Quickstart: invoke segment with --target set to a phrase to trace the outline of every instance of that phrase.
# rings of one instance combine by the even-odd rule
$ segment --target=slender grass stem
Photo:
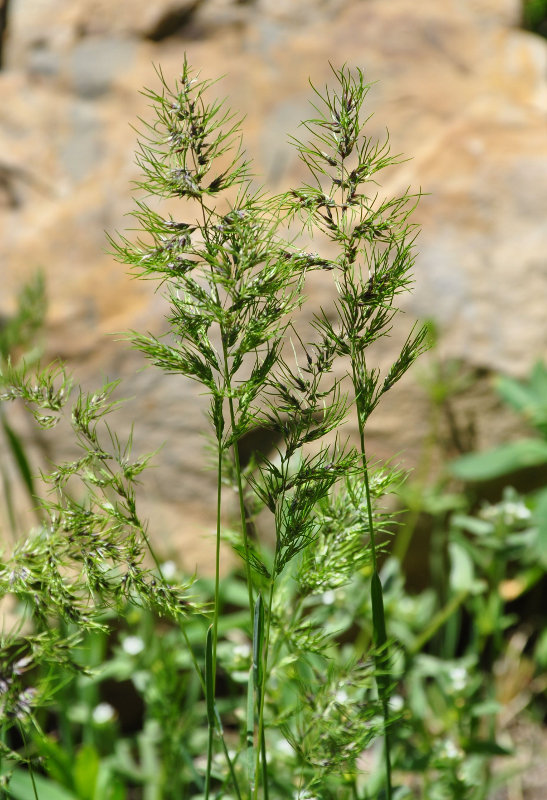
[[[207,760],[205,794],[205,800],[208,800],[210,791],[212,771],[213,744],[215,725],[215,688],[214,684],[215,678],[214,671],[212,626],[207,630],[205,657],[205,673],[206,695],[206,702],[208,729]]]
[[[220,601],[220,554],[221,532],[221,513],[222,491],[222,444],[219,440],[218,446],[217,481],[217,502],[216,525],[215,575],[214,605],[213,628],[212,655],[213,685],[213,691],[216,687],[217,642],[218,640],[218,624]]]
[[[264,800],[269,797],[268,782],[265,741],[264,719],[265,693],[267,680],[268,660],[268,656],[271,628],[271,622],[276,570],[275,558],[272,570],[272,576],[270,582],[263,648],[263,657],[262,678],[259,690],[258,705],[258,739],[260,746],[257,750],[255,768],[255,785],[253,795],[253,800],[258,800],[258,792],[259,782],[258,777],[260,769],[261,753],[262,755],[263,793]]]
[[[383,599],[383,590],[378,572],[375,534],[368,466],[365,443],[365,429],[359,405],[359,384],[357,378],[354,358],[352,358],[352,378],[355,392],[360,443],[361,464],[365,488],[365,494],[370,538],[373,573],[371,584],[371,598],[375,646],[381,651],[376,656],[376,662],[380,672],[376,679],[382,706],[384,725],[384,755],[386,786],[386,800],[392,800],[392,779],[390,743],[388,730],[389,722],[389,714],[387,676],[385,674],[387,660],[385,618]]]
[[[211,784],[212,763],[213,743],[213,737],[214,731],[213,727],[209,727],[208,731],[207,750],[207,766],[206,771],[205,794],[205,800],[209,800]]]
[[[253,597],[252,574],[251,572],[249,550],[248,529],[244,498],[242,474],[240,462],[238,444],[234,441],[233,448],[233,452],[239,503],[240,519],[243,534],[245,557],[245,570],[251,619],[251,625],[252,623],[254,602]],[[235,426],[235,416],[233,402],[230,392],[230,386],[228,386],[229,397],[228,398],[230,418],[233,430]]]

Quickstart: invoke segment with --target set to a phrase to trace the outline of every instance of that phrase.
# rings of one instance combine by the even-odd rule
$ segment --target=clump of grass
[[[275,618],[275,596],[294,563],[299,564],[299,581],[308,594],[336,579],[340,584],[350,579],[347,554],[342,579],[334,554],[330,560],[316,556],[320,538],[333,551],[320,507],[336,500],[342,480],[345,501],[358,523],[337,529],[337,549],[352,556],[357,540],[371,562],[374,672],[383,714],[387,798],[392,797],[389,738],[389,654],[378,565],[374,497],[364,432],[370,413],[425,348],[426,329],[413,330],[385,377],[369,360],[370,345],[390,332],[398,295],[410,287],[416,229],[408,220],[418,196],[409,194],[380,200],[376,181],[379,171],[396,163],[387,143],[375,144],[364,132],[363,106],[369,87],[360,71],[334,70],[335,86],[319,95],[318,117],[304,123],[311,141],[296,144],[313,182],[273,200],[253,191],[249,169],[239,147],[239,125],[220,103],[208,101],[209,82],[197,80],[185,62],[181,78],[171,90],[160,73],[161,92],[146,92],[155,108],[156,120],[145,125],[138,158],[144,176],[139,186],[146,194],[180,199],[181,217],[163,216],[139,199],[135,215],[145,235],[135,244],[124,238],[113,245],[119,258],[141,276],[158,278],[168,287],[170,340],[136,334],[132,342],[159,367],[202,383],[210,398],[210,415],[217,451],[217,542],[215,608],[207,641],[206,682],[209,734],[206,798],[210,793],[214,736],[223,737],[215,709],[222,519],[223,463],[228,457],[240,504],[241,543],[236,543],[245,565],[254,658],[249,677],[247,724],[247,781],[252,797],[268,796],[266,728],[268,683],[283,641],[295,639],[304,659],[333,645],[320,637],[296,635],[303,616],[298,604],[291,624]],[[298,342],[304,353],[300,364],[289,359],[286,343],[302,300],[301,288],[307,272],[318,269],[332,270],[337,294],[335,319],[323,311],[313,316],[311,343]],[[311,232],[316,229],[337,245],[339,256],[327,260],[286,243],[279,237],[279,221],[290,222],[299,217]],[[259,453],[254,472],[241,470],[238,442],[251,431],[264,427],[275,431],[278,443],[275,459]],[[274,519],[275,549],[269,556],[249,534],[248,504],[270,510]],[[339,430],[351,412],[357,414],[359,449],[327,441],[328,435]],[[344,360],[348,384],[332,375],[335,359]]]
[[[408,220],[418,197],[409,193],[382,200],[376,187],[380,170],[397,163],[386,144],[376,144],[365,134],[363,109],[369,87],[360,71],[333,70],[334,86],[318,94],[317,117],[304,123],[311,139],[296,144],[312,181],[275,199],[256,189],[241,146],[240,123],[223,104],[211,99],[211,82],[198,78],[185,60],[181,75],[171,88],[159,70],[159,90],[146,90],[154,119],[142,123],[137,160],[142,172],[134,213],[140,235],[110,239],[114,255],[138,277],[158,280],[169,302],[169,329],[165,337],[133,332],[130,342],[158,368],[201,384],[208,398],[210,429],[214,437],[217,484],[216,511],[216,564],[211,613],[190,596],[190,582],[177,587],[165,579],[137,509],[135,486],[148,458],[130,460],[130,443],[122,445],[103,419],[114,407],[112,383],[96,394],[80,393],[72,407],[72,426],[83,453],[80,459],[59,466],[46,477],[55,497],[42,505],[47,521],[3,568],[4,590],[29,600],[42,634],[51,615],[81,630],[101,625],[104,608],[133,602],[153,608],[177,621],[203,692],[207,738],[202,790],[204,798],[225,795],[254,799],[286,796],[287,786],[299,797],[365,797],[357,759],[375,740],[384,740],[384,797],[393,798],[390,742],[392,666],[379,569],[379,536],[390,526],[380,502],[397,476],[371,464],[366,447],[366,424],[375,407],[426,347],[426,329],[412,329],[392,367],[382,376],[370,356],[372,344],[390,333],[399,294],[410,289],[416,230]],[[236,735],[228,730],[221,679],[228,677],[219,644],[223,605],[221,551],[226,482],[232,482],[238,496],[239,526],[230,539],[242,559],[248,615],[242,630],[250,640],[246,704],[233,713],[242,722]],[[328,600],[370,571],[369,630],[358,652],[341,659],[336,629],[329,623]],[[43,428],[54,427],[71,393],[65,372],[53,369],[32,382],[23,373],[5,372],[3,399],[24,399]],[[327,269],[334,276],[335,313],[316,312],[307,335],[296,331],[308,272]],[[299,221],[335,244],[337,256],[326,258],[298,247],[285,231]],[[243,468],[239,450],[243,438],[266,429],[274,433],[276,453],[259,453]],[[281,786],[268,756],[281,743],[292,748],[292,773]],[[271,514],[275,536],[273,550],[254,535],[254,518],[261,511]],[[346,442],[341,429],[353,415],[358,423],[358,447]],[[198,646],[187,626],[204,615],[209,625]],[[147,552],[155,568],[145,566]]]

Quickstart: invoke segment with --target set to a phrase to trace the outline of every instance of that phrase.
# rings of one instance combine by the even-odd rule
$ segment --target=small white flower
[[[466,687],[468,674],[466,669],[463,667],[453,667],[449,672],[449,676],[451,680],[452,684],[452,688],[456,691],[462,691]]]
[[[163,577],[167,580],[169,580],[175,577],[177,572],[177,567],[174,561],[168,560],[161,565],[161,573]]]
[[[115,710],[112,705],[106,702],[101,702],[93,709],[92,716],[93,721],[98,725],[106,724],[115,718]]]
[[[440,753],[441,756],[447,759],[454,760],[460,758],[461,754],[459,749],[451,739],[447,739],[441,744]]]
[[[335,694],[335,698],[338,703],[343,704],[347,702],[348,698],[348,693],[342,688],[341,688],[337,690]]]
[[[326,605],[331,605],[335,603],[336,597],[336,593],[332,590],[326,590],[321,596],[321,602]]]
[[[396,713],[400,712],[404,706],[404,700],[401,695],[395,694],[390,698],[389,703],[390,708]]]
[[[530,511],[523,502],[519,501],[520,502],[507,502],[504,507],[506,520],[509,522],[519,520],[524,520],[529,519],[531,515]]]
[[[122,643],[122,647],[125,652],[130,655],[136,655],[140,653],[145,649],[145,644],[141,637],[136,636],[129,636],[124,639]]]

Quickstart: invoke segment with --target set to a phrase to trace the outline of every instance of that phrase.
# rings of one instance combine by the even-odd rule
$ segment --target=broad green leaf
[[[498,379],[496,388],[504,401],[518,411],[523,413],[528,416],[533,408],[534,404],[534,396],[529,387],[525,384],[505,376],[502,376]]]
[[[534,366],[527,381],[523,382],[514,380],[505,376],[499,378],[497,384],[498,391],[504,401],[523,414],[529,423],[537,428],[547,435],[547,364],[539,360]]]
[[[100,765],[99,771],[96,782],[94,796],[94,800],[126,800],[127,795],[127,791],[122,780],[114,774],[113,769],[103,761]]]
[[[96,782],[99,770],[100,759],[96,749],[93,745],[89,744],[81,747],[78,752],[74,764],[74,781],[78,796],[84,800],[94,800]]]
[[[522,439],[486,451],[467,454],[451,463],[450,468],[453,475],[465,481],[482,481],[489,480],[510,474],[520,469],[547,464],[547,442],[539,439]]]
[[[63,785],[73,789],[73,777],[72,773],[73,757],[73,753],[49,736],[40,736],[36,741],[36,746],[39,753],[47,765],[47,772],[51,779],[58,782]]]
[[[8,786],[4,790],[8,796],[17,800],[36,800],[36,796],[30,774],[26,771],[22,769],[16,769],[13,773]],[[79,800],[78,797],[59,785],[39,775],[34,775],[34,780],[39,800]]]
[[[470,715],[473,717],[478,717],[480,718],[491,715],[498,714],[502,708],[501,704],[495,700],[489,700],[479,703],[470,707]]]
[[[464,530],[477,536],[481,536],[491,534],[493,531],[493,525],[488,521],[462,514],[454,514],[451,519],[450,522],[453,527],[462,530]]]
[[[450,542],[448,546],[450,555],[451,566],[450,573],[450,586],[455,592],[470,591],[474,588],[474,570],[472,560],[468,552],[462,545],[457,542]]]
[[[487,740],[471,739],[464,746],[465,752],[469,754],[476,754],[494,756],[503,756],[512,755],[513,751],[502,746],[493,740]]]

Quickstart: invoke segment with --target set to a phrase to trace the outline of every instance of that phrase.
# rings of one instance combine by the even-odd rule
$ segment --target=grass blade
[[[3,428],[10,448],[16,464],[24,484],[32,500],[35,501],[35,493],[33,477],[28,460],[25,453],[24,447],[20,438],[9,424],[2,413],[1,419]]]

